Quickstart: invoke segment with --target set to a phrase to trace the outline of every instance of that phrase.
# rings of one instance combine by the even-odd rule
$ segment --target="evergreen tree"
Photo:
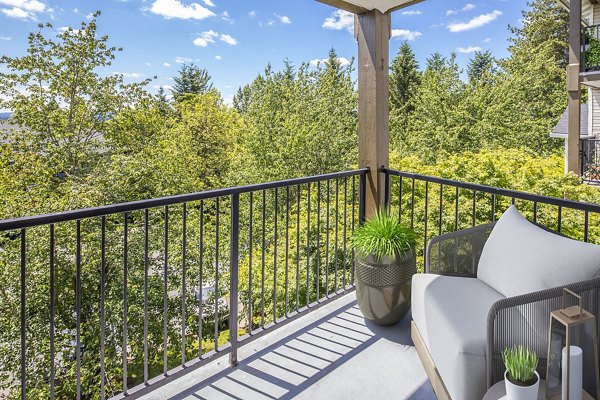
[[[167,113],[171,111],[171,108],[163,87],[161,86],[158,91],[157,98],[157,100],[158,106],[162,113],[166,114]]]
[[[397,55],[392,61],[390,79],[390,108],[403,111],[409,113],[414,110],[414,106],[412,102],[420,83],[421,77],[419,70],[419,66],[411,47],[408,42],[404,42],[401,46]]]
[[[479,83],[490,84],[493,82],[493,78],[497,71],[495,59],[490,51],[480,52],[482,51],[476,51],[474,56],[470,61],[467,68],[467,75],[470,83],[474,85]]]
[[[192,63],[190,64],[183,64],[178,72],[178,76],[174,77],[174,85],[172,92],[175,102],[180,102],[188,95],[201,94],[205,94],[213,89],[213,86],[211,82],[211,77],[206,69],[201,68]]]

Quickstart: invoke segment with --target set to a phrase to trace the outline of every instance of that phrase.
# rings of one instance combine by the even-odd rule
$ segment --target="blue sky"
[[[182,62],[193,62],[209,71],[215,84],[228,103],[239,86],[252,81],[269,62],[278,70],[286,58],[296,65],[325,58],[332,46],[343,60],[351,60],[357,53],[356,42],[352,34],[352,16],[313,0],[104,0],[100,1],[52,0],[0,0],[0,54],[17,56],[25,53],[28,32],[35,30],[38,22],[51,22],[57,29],[68,26],[76,27],[95,10],[103,11],[98,21],[100,33],[109,35],[111,45],[123,47],[109,72],[123,73],[129,82],[156,76],[149,88],[155,92],[159,86],[169,87]],[[496,57],[507,56],[509,25],[518,26],[526,0],[445,1],[441,0],[427,0],[414,6],[395,12],[392,18],[393,37],[390,44],[390,56],[394,56],[403,40],[409,40],[422,66],[431,52],[438,51],[445,55],[456,52],[461,66],[465,67],[475,50],[491,50]]]

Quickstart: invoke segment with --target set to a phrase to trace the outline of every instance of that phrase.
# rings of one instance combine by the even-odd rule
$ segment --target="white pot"
[[[540,379],[536,370],[535,373],[537,379],[536,383],[530,386],[522,386],[516,385],[511,382],[506,378],[507,372],[505,370],[505,377],[506,399],[509,400],[537,400],[538,396],[539,385]]]

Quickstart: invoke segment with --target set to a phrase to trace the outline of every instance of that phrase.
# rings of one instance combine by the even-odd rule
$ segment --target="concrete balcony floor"
[[[210,400],[215,399],[310,399],[367,399],[372,400],[399,399],[432,400],[436,398],[410,338],[410,314],[398,324],[390,327],[380,327],[364,320],[356,304],[354,293],[350,293],[240,348],[238,354],[239,364],[235,369],[229,366],[227,357],[220,358],[142,397],[144,399]]]

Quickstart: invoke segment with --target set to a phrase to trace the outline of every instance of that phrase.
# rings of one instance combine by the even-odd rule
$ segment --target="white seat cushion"
[[[432,274],[416,274],[412,281],[412,316],[450,394],[453,399],[468,400],[480,400],[486,392],[486,328],[488,313],[493,303],[504,298],[500,293],[476,278],[467,278],[443,276]]]
[[[496,223],[483,249],[478,267],[477,277],[507,297],[515,296],[595,278],[600,273],[600,246],[574,240],[549,232],[526,220],[515,207],[511,206]]]

